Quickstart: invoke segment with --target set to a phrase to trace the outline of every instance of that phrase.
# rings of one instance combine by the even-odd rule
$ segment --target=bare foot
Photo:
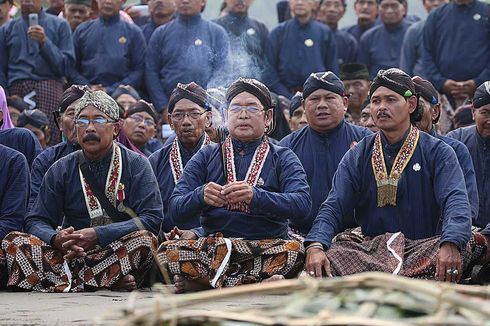
[[[135,290],[137,287],[135,277],[129,274],[120,279],[120,280],[110,287],[111,290],[116,291],[127,291],[129,292]]]
[[[212,288],[208,281],[203,279],[199,280],[190,280],[185,277],[181,275],[175,275],[173,279],[175,288],[175,293],[179,294],[180,293],[200,291],[210,289]]]
[[[274,275],[273,275],[269,278],[263,280],[261,281],[265,283],[279,281],[281,280],[283,280],[286,278],[282,275],[278,275],[276,274]]]

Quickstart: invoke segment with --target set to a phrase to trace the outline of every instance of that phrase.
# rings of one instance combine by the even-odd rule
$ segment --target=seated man
[[[157,120],[157,115],[154,109],[153,105],[143,100],[139,100],[138,102],[131,104],[124,114],[125,120],[124,118],[123,129],[125,134],[132,144],[138,148],[145,156],[149,157],[154,152],[149,148],[148,143],[155,137],[156,131]]]
[[[371,113],[381,132],[368,136],[347,152],[340,163],[332,183],[332,189],[322,206],[311,230],[305,240],[307,248],[306,271],[316,277],[351,274],[366,271],[382,271],[412,277],[442,280],[452,282],[459,280],[463,271],[479,259],[481,255],[472,256],[470,249],[479,249],[473,252],[484,252],[485,241],[480,234],[471,237],[471,213],[464,178],[456,156],[451,147],[440,140],[418,130],[410,124],[420,120],[415,87],[409,75],[398,69],[380,70],[370,89]],[[338,235],[336,243],[331,243],[346,217],[355,211],[356,220],[362,231],[361,236],[350,233]]]
[[[50,140],[51,132],[49,128],[49,122],[48,118],[45,113],[37,109],[24,111],[19,117],[17,123],[17,127],[22,127],[28,129],[34,133],[38,140],[43,150],[45,149]]]
[[[2,241],[2,247],[6,252],[9,276],[8,287],[12,289],[51,292],[77,292],[104,288],[134,290],[151,265],[157,242],[153,233],[157,233],[163,218],[161,200],[156,180],[146,159],[113,142],[119,131],[118,116],[118,107],[115,101],[102,91],[86,91],[75,111],[77,134],[82,149],[59,160],[47,171],[39,190],[39,194],[26,218],[25,227],[26,233],[12,232]]]
[[[185,229],[200,227],[199,214],[177,223],[171,214],[167,212],[169,205],[169,201],[175,186],[181,177],[184,169],[191,158],[203,147],[211,143],[210,139],[204,129],[210,124],[211,115],[210,106],[207,97],[206,91],[196,83],[184,84],[179,83],[170,96],[168,107],[169,122],[177,137],[169,144],[149,157],[149,160],[158,181],[162,198],[165,218],[163,224],[163,231],[168,232],[175,226]]]
[[[170,199],[169,212],[178,223],[201,213],[202,237],[197,239],[169,241],[162,244],[158,253],[158,261],[167,266],[174,279],[177,292],[202,288],[217,288],[297,276],[303,265],[303,248],[300,242],[288,239],[288,220],[303,220],[310,210],[311,202],[305,173],[298,159],[291,150],[271,144],[265,134],[270,126],[273,117],[271,95],[266,86],[256,80],[240,78],[231,85],[226,94],[229,137],[221,144],[211,144],[198,151],[188,163]]]

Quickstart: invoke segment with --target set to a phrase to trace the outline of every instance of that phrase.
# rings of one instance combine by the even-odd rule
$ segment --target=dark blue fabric
[[[146,45],[143,34],[140,28],[123,20],[118,15],[107,20],[102,18],[85,22],[78,26],[73,37],[75,47],[76,59],[75,71],[73,71],[72,81],[76,84],[102,84],[110,95],[120,85],[130,85],[138,89],[143,84]]]
[[[365,32],[369,30],[376,25],[373,23],[368,25],[365,27],[360,26],[362,25],[357,24],[343,28],[343,30],[344,30],[353,36],[359,42],[361,38],[361,37]]]
[[[47,148],[36,157],[32,165],[31,174],[31,188],[29,204],[28,208],[28,212],[29,212],[39,192],[40,187],[44,176],[49,168],[58,160],[79,149],[80,149],[79,145],[74,145],[66,142],[62,142],[52,147]]]
[[[29,130],[25,128],[10,128],[12,129],[0,130],[0,144],[1,144],[16,150],[23,154],[27,160],[29,167],[31,167],[35,158],[41,153],[42,149],[40,144],[36,136]]]
[[[339,70],[337,56],[337,47],[334,35],[330,28],[319,22],[312,20],[305,24],[301,24],[297,19],[291,19],[282,23],[271,31],[269,38],[269,45],[267,48],[268,67],[265,78],[265,82],[273,92],[290,98],[294,95],[291,91],[291,88],[301,87],[311,73],[327,71],[331,71],[337,74]],[[307,40],[313,41],[312,46],[305,45]]]
[[[180,219],[175,219],[168,210],[170,197],[174,189],[175,185],[170,162],[170,151],[172,147],[172,143],[171,143],[150,156],[149,159],[151,165],[158,182],[163,205],[163,210],[165,218],[162,227],[165,232],[169,232],[174,226],[176,226],[182,229],[192,229],[200,226],[200,220],[199,213],[184,220]],[[201,147],[204,137],[201,137],[201,139],[192,151],[187,150],[182,144],[180,144],[182,163],[184,168],[192,157]]]
[[[141,148],[139,148],[140,151],[147,157],[148,157],[160,149],[164,146],[162,142],[158,139],[154,138],[152,138]]]
[[[220,26],[212,22],[203,19],[198,15],[188,18],[178,15],[174,20],[156,29],[149,42],[146,63],[146,86],[156,109],[159,113],[166,107],[171,93],[178,83],[189,83],[193,81],[205,88],[216,86],[228,86],[220,84],[226,64],[229,52],[229,41],[225,30]]]
[[[337,50],[338,63],[339,67],[345,63],[352,63],[357,62],[358,50],[358,43],[354,36],[343,30],[337,30],[333,31],[336,40]]]
[[[227,31],[230,42],[230,59],[231,67],[230,74],[230,79],[234,81],[240,77],[254,78],[260,80],[264,79],[262,77],[266,63],[266,50],[269,33],[267,27],[262,23],[250,18],[246,15],[239,15],[230,13],[214,21],[221,26]]]
[[[343,220],[355,211],[356,221],[365,235],[372,237],[389,232],[402,232],[409,239],[413,240],[427,238],[440,234],[442,242],[452,242],[461,249],[469,240],[471,233],[471,213],[463,173],[452,148],[440,140],[421,131],[418,144],[398,183],[397,196],[397,206],[377,207],[377,188],[371,162],[372,152],[375,135],[367,136],[346,154],[340,163],[333,180],[332,187],[327,199],[322,205],[319,213],[305,242],[321,242],[324,246],[329,247],[332,239],[338,232]],[[382,140],[385,159],[393,163],[397,153],[389,153],[387,143]]]
[[[484,227],[490,222],[490,139],[485,139],[480,136],[475,126],[466,127],[457,129],[447,134],[447,136],[455,139],[465,144],[471,155],[472,160],[476,176],[479,200],[478,218],[476,224],[477,226]]]
[[[426,21],[420,21],[415,23],[409,27],[404,37],[401,52],[400,65],[400,69],[401,69],[411,76],[419,76],[425,79],[427,78],[423,65],[422,59],[423,43],[423,28]]]
[[[11,86],[15,81],[24,80],[60,80],[69,73],[75,61],[75,56],[71,30],[67,22],[63,19],[47,14],[42,10],[38,16],[39,25],[43,26],[46,36],[46,41],[42,47],[27,35],[27,31],[29,27],[27,17],[19,17],[7,23],[0,28],[0,84],[7,92],[7,86]]]
[[[383,23],[376,26],[365,33],[361,38],[359,45],[358,58],[358,62],[366,65],[369,70],[371,78],[375,77],[380,69],[396,68],[400,68],[400,54],[404,36],[410,24],[404,19],[394,30],[388,30]]]
[[[308,126],[294,132],[283,139],[278,145],[290,148],[297,155],[301,162],[306,173],[312,200],[312,207],[306,220],[301,225],[291,223],[294,228],[305,234],[309,232],[320,207],[327,197],[332,185],[332,180],[339,163],[344,155],[350,148],[354,142],[358,142],[363,138],[372,133],[368,129],[345,122],[342,122],[336,129],[329,133],[322,134],[315,131]],[[340,228],[352,227],[353,218]]]
[[[87,210],[79,174],[77,151],[64,157],[53,164],[48,170],[42,182],[39,193],[26,218],[25,228],[27,232],[37,236],[49,244],[57,229],[61,224],[63,228],[73,226],[76,230],[90,227],[90,219]],[[146,230],[158,234],[163,218],[161,199],[157,183],[148,160],[140,155],[120,146],[122,157],[122,174],[121,181],[125,187],[125,197],[124,204],[135,211]],[[134,220],[128,220],[107,225],[95,227],[100,246],[104,246],[127,234],[139,230]],[[100,182],[105,185],[106,179],[109,170],[111,155],[110,151],[105,158],[98,162],[89,162],[89,168]]]
[[[0,240],[4,238],[10,231],[22,231],[29,193],[29,168],[26,159],[21,153],[6,146],[0,145],[0,235]]]
[[[260,176],[265,184],[253,187],[253,198],[250,205],[251,213],[230,211],[225,208],[210,207],[205,204],[203,191],[206,183],[213,182],[223,185],[225,182],[222,167],[220,151],[218,144],[211,144],[198,151],[187,164],[182,177],[176,186],[170,200],[170,213],[177,222],[186,220],[195,215],[201,214],[201,222],[205,235],[221,232],[227,237],[235,237],[249,239],[287,238],[288,220],[300,224],[306,217],[312,205],[305,173],[296,155],[289,149],[270,144],[270,150]],[[237,180],[243,180],[253,157],[256,148],[261,140],[249,143],[233,141],[235,156],[235,165],[237,173]]]
[[[156,29],[158,27],[154,22],[150,20],[150,21],[141,27],[146,43],[147,44],[148,44],[153,33]]]
[[[443,85],[447,79],[462,81],[473,79],[477,86],[490,79],[490,26],[488,20],[488,5],[480,1],[474,1],[469,6],[461,5],[451,2],[432,10],[427,19],[423,31],[423,40],[424,44],[423,63],[428,78],[438,90],[442,90]],[[474,19],[480,17],[479,21]]]

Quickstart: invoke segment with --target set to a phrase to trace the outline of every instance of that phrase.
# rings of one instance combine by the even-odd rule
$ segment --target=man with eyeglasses
[[[332,72],[319,72],[313,74],[305,81],[302,106],[304,110],[308,126],[294,132],[283,139],[278,145],[290,148],[298,157],[304,167],[311,193],[312,205],[307,218],[301,221],[290,221],[291,235],[302,239],[310,230],[321,204],[326,198],[332,186],[332,180],[341,159],[348,150],[363,138],[371,133],[368,129],[348,123],[344,119],[348,104],[348,98],[342,81]],[[355,223],[348,222],[345,227],[351,226]]]
[[[470,126],[457,129],[447,134],[447,136],[463,142],[467,147],[470,152],[475,171],[479,198],[479,207],[477,220],[475,224],[480,227],[484,227],[490,223],[490,81],[487,81],[478,87],[473,98],[473,103],[472,112],[475,125]]]
[[[356,0],[354,3],[354,10],[356,14],[357,18],[357,24],[350,26],[345,28],[346,31],[355,37],[358,42],[363,34],[370,29],[375,26],[376,20],[378,13],[378,9],[376,0]]]
[[[300,242],[288,239],[288,220],[304,220],[311,204],[306,176],[300,162],[291,150],[271,144],[266,134],[271,125],[273,117],[271,95],[266,86],[256,80],[240,78],[229,87],[226,96],[227,107],[226,111],[229,135],[223,143],[209,145],[201,149],[187,164],[170,200],[169,211],[176,221],[185,221],[201,213],[201,237],[187,240],[180,239],[163,243],[159,248],[158,261],[166,266],[174,278],[176,293],[209,288],[219,288],[296,276],[302,268],[303,248]]]
[[[25,233],[11,232],[1,244],[7,255],[9,278],[8,286],[12,289],[48,292],[71,292],[90,291],[105,288],[116,290],[133,290],[138,286],[151,266],[157,243],[155,235],[159,230],[163,217],[161,200],[156,180],[147,159],[117,144],[114,140],[119,131],[119,112],[117,103],[103,91],[86,91],[75,110],[77,137],[82,149],[59,160],[51,166],[45,175],[37,196],[25,221]]]
[[[199,213],[186,219],[177,219],[168,211],[169,207],[169,201],[175,186],[180,179],[184,169],[191,158],[203,147],[212,143],[204,129],[211,124],[211,107],[209,103],[206,91],[200,86],[195,83],[183,84],[179,83],[170,96],[168,108],[168,117],[171,128],[175,131],[176,137],[172,142],[150,156],[149,160],[157,179],[159,186],[162,199],[165,218],[162,227],[163,232],[170,232],[175,226],[182,229],[190,229],[200,227]]]
[[[156,129],[157,115],[153,107],[153,105],[143,100],[139,101],[130,105],[124,116],[125,118],[122,127],[126,135],[133,145],[135,145],[142,153],[148,157],[155,152],[147,144],[156,136]]]

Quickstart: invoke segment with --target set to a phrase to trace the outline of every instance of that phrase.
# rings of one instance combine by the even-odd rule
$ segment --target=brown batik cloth
[[[13,85],[8,89],[11,96],[16,95],[22,98],[34,90],[36,94],[35,98],[36,104],[36,108],[45,113],[49,120],[49,127],[51,131],[51,138],[48,145],[54,145],[60,142],[60,134],[58,129],[54,120],[53,111],[57,110],[63,93],[63,85],[60,81],[54,80],[46,80],[42,81],[30,80],[21,80],[13,83]]]
[[[211,286],[216,288],[236,286],[241,284],[256,283],[275,275],[282,275],[288,278],[294,277],[301,271],[304,261],[304,247],[300,242],[292,240],[273,239],[263,240],[247,240],[231,238],[225,238],[220,234],[194,240],[173,240],[165,242],[160,246],[157,255],[158,262],[167,267],[171,275],[182,275],[191,280],[202,279],[209,279]]]
[[[336,277],[370,271],[384,272],[414,278],[427,279],[431,280],[435,278],[435,269],[437,258],[437,253],[440,246],[440,237],[436,236],[431,238],[418,240],[409,240],[401,233],[388,233],[371,238],[364,236],[361,232],[360,227],[352,230],[348,230],[336,236],[332,245],[327,252],[327,256],[330,262],[332,274]],[[463,271],[467,270],[481,258],[485,251],[485,240],[481,234],[473,232],[471,240],[461,253],[463,261]]]
[[[157,247],[157,238],[149,231],[135,231],[111,243],[104,248],[98,247],[88,252],[86,256],[72,261],[64,265],[63,254],[33,235],[19,232],[11,232],[2,240],[2,246],[6,254],[9,279],[6,287],[13,290],[30,290],[44,292],[75,292],[90,291],[98,289],[111,287],[123,277],[129,274],[133,275],[138,283],[142,281],[145,274],[151,267],[153,260],[153,253]],[[66,267],[71,275],[71,287]]]

